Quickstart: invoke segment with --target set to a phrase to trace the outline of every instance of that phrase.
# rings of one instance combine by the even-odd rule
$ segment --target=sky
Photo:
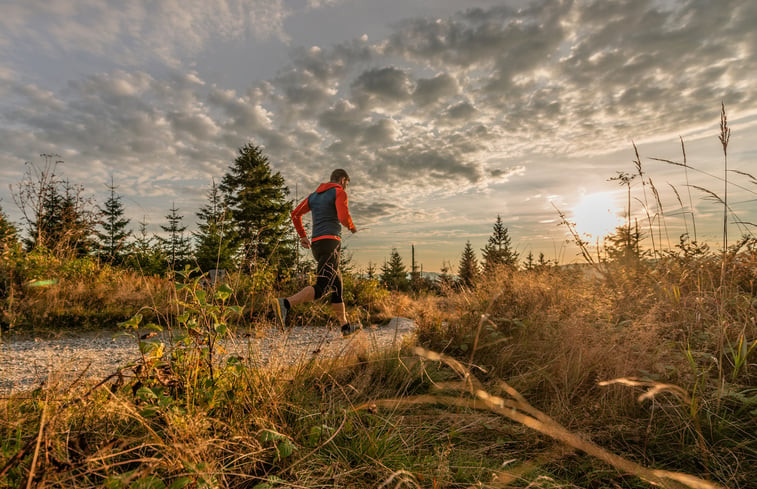
[[[612,179],[619,172],[636,173],[636,145],[644,174],[655,185],[662,214],[650,186],[633,180],[631,214],[645,230],[652,215],[656,238],[675,245],[680,234],[697,228],[697,240],[717,244],[722,241],[723,209],[702,187],[723,198],[728,175],[729,240],[754,229],[757,218],[757,165],[757,3],[752,0],[506,1],[468,0],[148,0],[0,0],[0,208],[17,224],[22,217],[13,197],[28,161],[41,166],[43,153],[60,155],[62,175],[103,203],[112,177],[135,229],[143,218],[156,233],[174,204],[191,230],[213,179],[218,183],[244,144],[259,144],[290,188],[290,197],[302,199],[338,167],[350,172],[349,204],[358,232],[343,240],[357,267],[383,263],[395,247],[409,266],[411,245],[415,246],[416,263],[427,271],[437,271],[447,262],[454,270],[467,240],[479,254],[500,215],[516,250],[568,263],[581,261],[560,220],[559,209],[591,243],[626,219],[627,189]],[[726,154],[719,139],[722,102],[732,131]],[[690,170],[652,158],[683,162],[684,151]]]

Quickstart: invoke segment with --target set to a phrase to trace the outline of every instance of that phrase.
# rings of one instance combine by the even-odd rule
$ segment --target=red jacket
[[[307,237],[302,221],[302,216],[312,211],[313,215],[313,229],[311,241],[316,241],[320,239],[341,239],[341,224],[352,231],[355,227],[353,223],[349,212],[347,195],[343,188],[337,183],[322,183],[317,189],[300,203],[294,210],[291,215],[296,230],[300,237]]]

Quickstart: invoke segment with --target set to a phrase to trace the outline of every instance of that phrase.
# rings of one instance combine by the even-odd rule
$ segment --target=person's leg
[[[343,337],[348,337],[359,331],[360,327],[352,325],[347,319],[345,306],[343,300],[343,286],[340,272],[338,269],[340,248],[335,249],[334,266],[334,272],[331,278],[331,307],[341,327],[340,329]]]
[[[306,286],[294,295],[287,297],[290,307],[304,303],[313,301],[315,298],[315,288],[312,286]]]
[[[274,304],[275,311],[281,324],[285,325],[288,314],[290,310],[293,306],[312,301],[319,298],[322,294],[322,289],[319,279],[315,285],[305,287],[293,295],[285,298],[277,298]],[[324,259],[319,252],[322,246],[312,242],[311,249],[314,257],[318,263],[318,269],[321,269],[321,263]]]
[[[338,303],[332,303],[331,308],[338,321],[341,326],[349,323],[346,317],[346,310],[343,302]]]

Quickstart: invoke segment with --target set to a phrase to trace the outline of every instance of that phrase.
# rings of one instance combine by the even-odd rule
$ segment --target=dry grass
[[[592,487],[596,486],[639,487],[641,479],[665,487],[747,487],[754,474],[748,462],[757,448],[749,430],[754,426],[735,399],[719,393],[719,369],[700,370],[707,361],[694,356],[696,371],[682,347],[687,340],[716,357],[720,333],[700,324],[712,337],[698,344],[685,323],[715,306],[707,289],[692,287],[688,281],[671,282],[683,273],[671,264],[663,270],[645,270],[638,276],[616,276],[611,290],[607,284],[557,269],[502,273],[471,290],[413,300],[397,294],[386,298],[387,314],[413,315],[419,326],[419,342],[438,351],[395,351],[368,357],[359,347],[336,359],[318,359],[261,370],[252,351],[244,358],[219,366],[211,383],[205,371],[186,362],[154,362],[127,369],[95,390],[42,390],[0,401],[2,449],[0,484],[7,486],[84,487],[365,487]],[[723,370],[731,390],[754,388],[753,356],[732,383],[732,370]],[[748,310],[738,302],[738,287],[726,313],[738,321]],[[751,255],[734,260],[733,278],[754,264]],[[719,278],[717,272],[697,262],[700,288],[704,277]],[[657,388],[656,395],[637,400],[641,388]],[[694,311],[677,310],[673,304],[699,304]],[[743,337],[754,338],[754,325],[744,324]],[[738,339],[727,330],[725,342]],[[623,378],[603,387],[598,382]]]

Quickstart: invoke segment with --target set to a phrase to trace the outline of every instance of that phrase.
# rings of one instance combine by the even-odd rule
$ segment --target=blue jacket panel
[[[312,213],[312,238],[323,236],[341,236],[341,225],[339,221],[336,205],[336,188],[332,187],[320,192],[316,191],[308,197],[308,204]]]

